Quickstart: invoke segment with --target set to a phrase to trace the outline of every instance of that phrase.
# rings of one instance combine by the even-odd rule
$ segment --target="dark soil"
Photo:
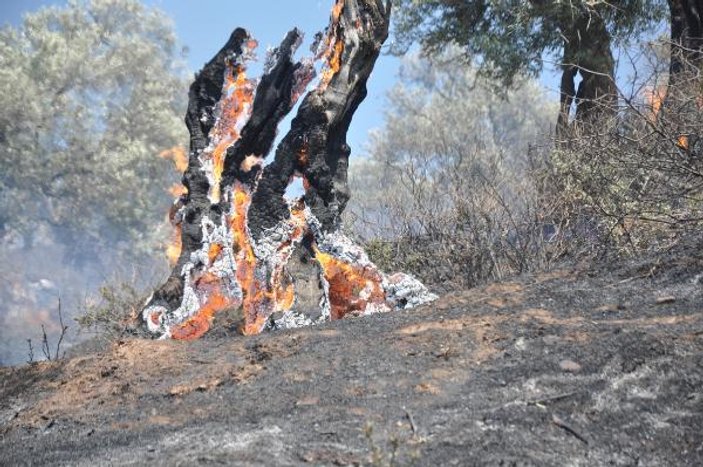
[[[220,330],[195,343],[133,339],[119,342],[103,353],[18,368],[0,369],[0,458],[3,465],[28,464],[74,465],[133,464],[191,465],[197,463],[264,465],[355,465],[359,464],[484,465],[703,465],[703,241],[682,243],[669,251],[612,266],[574,266],[454,294],[419,309],[246,338]]]

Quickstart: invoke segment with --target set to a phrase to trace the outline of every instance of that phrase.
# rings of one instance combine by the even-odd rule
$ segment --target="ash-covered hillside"
[[[125,339],[98,353],[88,353],[63,361],[0,369],[0,456],[6,465],[66,465],[125,464],[190,465],[198,462],[255,465],[386,465],[390,463],[428,465],[699,465],[703,460],[703,243],[696,239],[636,260],[566,265],[555,270],[447,295],[421,308],[248,337],[239,336],[222,325],[197,342]]]

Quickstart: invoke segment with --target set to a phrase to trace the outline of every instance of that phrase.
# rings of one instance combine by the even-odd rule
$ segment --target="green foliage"
[[[449,44],[454,44],[462,48],[465,60],[480,66],[480,74],[501,80],[503,85],[510,86],[516,77],[526,74],[536,76],[542,71],[544,54],[561,62],[562,57],[558,55],[575,28],[576,24],[584,18],[598,17],[604,21],[611,37],[617,41],[628,39],[657,22],[666,11],[666,2],[659,0],[622,0],[610,2],[579,0],[567,2],[557,1],[482,0],[476,1],[430,0],[394,0],[396,10],[394,35],[396,52],[403,53],[414,43],[420,43],[428,57],[436,57]]]
[[[70,246],[77,253],[89,258],[106,245],[134,253],[149,251],[154,246],[155,234],[169,202],[165,189],[175,177],[167,162],[157,157],[160,152],[186,140],[185,128],[181,120],[185,108],[186,82],[171,22],[159,11],[144,7],[138,0],[76,0],[63,7],[46,8],[27,15],[19,28],[7,27],[0,30],[0,164],[0,233],[12,232],[23,236],[25,246],[43,236]]]
[[[105,284],[99,288],[97,297],[87,300],[82,307],[81,313],[76,319],[82,329],[96,332],[98,336],[106,338],[115,338],[123,334],[126,330],[134,328],[137,322],[137,317],[148,297],[144,286],[138,286],[134,283],[113,281],[113,283]]]

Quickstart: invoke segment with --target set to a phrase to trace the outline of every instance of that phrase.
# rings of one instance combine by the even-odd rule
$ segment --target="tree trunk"
[[[290,130],[277,148],[274,160],[264,168],[263,161],[272,148],[278,124],[291,109],[315,75],[311,58],[293,64],[292,57],[302,37],[298,30],[290,31],[280,46],[269,55],[263,76],[257,85],[245,76],[247,58],[255,44],[244,29],[236,29],[221,51],[202,70],[191,87],[186,122],[191,135],[189,164],[183,180],[187,193],[176,202],[172,210],[173,223],[181,230],[181,253],[168,281],[153,294],[142,314],[147,328],[157,335],[182,339],[198,338],[210,328],[216,316],[223,311],[242,309],[241,331],[251,335],[270,327],[287,327],[412,306],[434,298],[420,283],[406,275],[385,276],[370,262],[364,252],[339,231],[340,217],[348,199],[347,170],[350,151],[345,137],[354,112],[366,94],[366,83],[388,33],[390,6],[381,0],[336,0],[327,34],[320,35],[315,58],[325,61],[317,86],[304,97]],[[303,296],[311,281],[304,271],[313,272],[322,294],[316,310],[310,309],[311,298]],[[302,178],[306,194],[297,200],[286,200],[286,188],[296,178]],[[314,262],[314,268],[302,265]]]
[[[566,27],[560,90],[560,111],[557,124],[557,137],[567,136],[567,131],[572,125],[582,123],[592,123],[605,116],[613,114],[617,101],[617,93],[614,77],[614,61],[611,50],[611,39],[604,20],[594,11],[590,10],[581,13],[575,21]],[[575,80],[578,73],[582,77],[576,92]],[[575,102],[576,107],[573,120],[571,117],[572,107]]]
[[[671,47],[670,76],[669,81],[670,85],[675,85],[684,72],[695,72],[700,69],[703,64],[703,0],[669,0],[671,24]]]

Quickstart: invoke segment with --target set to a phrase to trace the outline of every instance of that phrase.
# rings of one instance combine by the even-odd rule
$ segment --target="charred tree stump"
[[[148,330],[164,338],[195,339],[207,332],[217,314],[232,309],[242,308],[242,333],[255,334],[267,328],[290,327],[413,306],[435,298],[417,280],[404,274],[386,276],[371,263],[365,253],[340,231],[340,216],[348,200],[347,170],[350,150],[345,138],[354,112],[366,95],[366,83],[388,33],[390,5],[380,0],[336,0],[326,33],[318,35],[313,56],[294,63],[294,55],[303,37],[296,28],[288,33],[279,47],[269,53],[263,75],[257,82],[246,77],[246,66],[256,44],[247,31],[236,28],[227,43],[201,71],[190,88],[186,124],[191,135],[188,167],[182,180],[186,192],[174,203],[170,218],[180,233],[180,254],[166,283],[155,291],[141,314]],[[264,160],[272,148],[280,121],[289,113],[315,77],[315,59],[323,62],[319,79],[303,99],[289,131],[276,149],[274,161],[264,167]],[[316,307],[299,292],[310,286],[310,279],[300,272],[313,271],[321,293]],[[305,194],[297,200],[286,200],[286,188],[298,176],[304,182]]]

